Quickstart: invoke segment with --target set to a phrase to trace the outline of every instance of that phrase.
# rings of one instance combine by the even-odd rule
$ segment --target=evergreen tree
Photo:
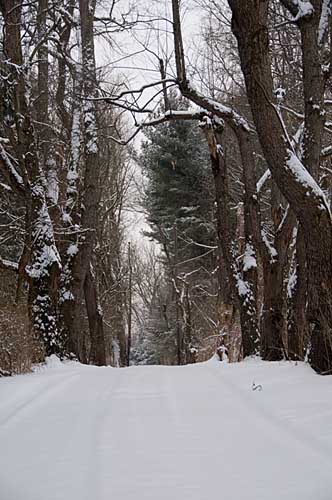
[[[198,245],[213,245],[215,240],[213,220],[213,207],[214,199],[209,156],[204,139],[196,123],[189,121],[177,120],[146,130],[148,140],[143,145],[140,159],[144,172],[148,179],[148,184],[144,203],[148,213],[148,221],[151,226],[150,236],[160,243],[163,247],[167,246],[169,257],[174,256],[175,250],[175,239],[174,232],[176,226],[178,235],[177,248],[178,258],[182,260],[189,259],[206,253],[206,249]],[[180,110],[186,110],[186,104],[180,97],[172,96],[171,100],[173,109]]]
[[[157,328],[155,311],[151,311],[154,334],[149,333],[149,345],[154,342],[158,344],[176,345],[177,359],[173,360],[179,364],[192,361],[191,354],[210,330],[208,323],[201,315],[207,303],[216,292],[217,284],[213,273],[217,259],[214,217],[214,191],[212,182],[209,155],[203,135],[195,122],[183,120],[176,120],[147,129],[147,141],[143,143],[140,162],[148,181],[144,202],[151,230],[148,235],[161,245],[163,252],[163,260],[169,289],[170,303],[168,307],[168,329],[161,325]],[[186,110],[188,105],[177,95],[171,95],[170,102],[173,110]]]

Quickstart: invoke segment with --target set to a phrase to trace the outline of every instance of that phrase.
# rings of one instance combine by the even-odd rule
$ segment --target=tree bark
[[[66,262],[62,278],[62,314],[63,326],[67,339],[68,351],[74,353],[80,361],[101,365],[106,364],[105,343],[103,324],[103,317],[92,267],[96,240],[96,232],[98,221],[100,194],[100,153],[97,106],[94,100],[97,87],[93,29],[95,6],[95,1],[80,0],[79,4],[80,14],[80,45],[82,60],[77,65],[75,73],[75,92],[83,93],[84,101],[82,106],[79,97],[74,94],[74,103],[72,129],[72,156],[67,178],[68,183],[66,209],[70,224],[75,224],[76,232],[66,251]],[[80,317],[84,299],[88,318],[90,341],[90,354],[86,355],[86,347],[83,330],[80,326]],[[81,158],[80,139],[81,117],[83,121],[83,181],[82,192],[79,192],[78,180],[79,172],[79,163]]]
[[[289,285],[289,312],[287,333],[288,335],[288,357],[293,360],[303,360],[305,356],[305,345],[308,345],[308,340],[307,305],[307,268],[306,257],[305,240],[301,226],[299,226],[296,242],[294,274],[291,278],[295,280],[295,283]]]
[[[31,326],[38,338],[42,340],[47,356],[54,353],[61,354],[63,346],[57,326],[56,306],[57,302],[57,280],[61,264],[54,237],[53,225],[49,213],[46,201],[46,185],[44,171],[40,164],[37,152],[37,143],[30,110],[27,103],[26,96],[27,91],[23,63],[21,40],[21,25],[22,3],[14,0],[0,2],[0,7],[5,21],[4,40],[4,51],[7,58],[10,62],[8,73],[9,81],[12,86],[11,91],[15,125],[17,134],[17,142],[14,146],[17,153],[25,188],[26,214],[26,226],[25,247],[22,254],[19,269],[19,276],[25,276],[29,283],[28,306]]]
[[[84,292],[89,324],[91,348],[90,349],[89,362],[92,364],[101,366],[106,364],[106,354],[104,334],[103,323],[103,317],[101,308],[98,302],[97,286],[91,268],[90,268],[86,276],[84,284]]]
[[[258,353],[259,349],[259,345],[257,311],[257,267],[244,264],[242,270],[237,262],[234,237],[235,232],[231,225],[230,200],[228,184],[227,167],[224,150],[222,144],[222,128],[221,124],[214,126],[211,120],[207,120],[204,128],[210,152],[211,164],[215,187],[217,208],[217,233],[219,244],[226,267],[226,271],[233,299],[238,305],[240,313],[243,353],[244,357],[253,355]],[[245,216],[246,250],[249,244],[254,252],[253,242],[250,238],[251,223],[247,214]]]
[[[228,0],[232,13],[232,29],[237,39],[242,70],[245,80],[248,97],[253,117],[263,152],[278,187],[287,200],[303,228],[306,241],[306,254],[308,265],[309,299],[310,320],[312,332],[310,360],[314,369],[322,373],[329,373],[332,369],[332,249],[332,226],[330,213],[324,195],[308,172],[294,153],[276,106],[274,104],[267,23],[268,9],[268,1],[251,0],[244,2],[237,0]],[[310,127],[310,120],[306,118],[305,127]]]
[[[83,87],[85,102],[83,110],[84,130],[84,150],[85,168],[83,194],[82,201],[83,205],[82,222],[81,226],[84,233],[79,251],[78,258],[75,262],[75,274],[81,277],[80,288],[86,283],[90,286],[91,280],[90,271],[96,238],[96,229],[98,222],[100,191],[100,159],[98,131],[98,114],[95,100],[97,85],[93,29],[95,6],[95,0],[80,0],[79,4],[81,24],[83,78]],[[105,364],[105,344],[103,330],[100,326],[102,319],[102,314],[96,310],[97,299],[92,305],[86,301],[87,312],[93,305],[95,313],[89,316],[89,323],[91,340],[92,358],[96,364]],[[100,342],[99,346],[95,346],[95,342]]]

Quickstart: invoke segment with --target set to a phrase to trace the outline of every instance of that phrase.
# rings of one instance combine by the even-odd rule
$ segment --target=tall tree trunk
[[[75,234],[71,235],[69,244],[66,249],[65,267],[62,276],[62,289],[61,306],[63,328],[67,338],[67,350],[75,354],[80,361],[101,365],[106,364],[106,354],[102,311],[99,303],[97,286],[92,267],[98,220],[100,193],[100,159],[98,129],[98,115],[95,100],[97,87],[93,32],[95,2],[81,0],[79,4],[81,25],[78,43],[81,53],[81,60],[76,66],[74,77],[73,117],[71,135],[71,159],[67,176],[67,190],[66,213],[67,224],[76,228]],[[88,318],[90,341],[90,355],[86,353],[86,345],[80,319],[84,299]],[[83,157],[83,188],[80,194],[78,182],[81,157]],[[83,137],[84,151],[81,155],[81,119],[83,123]],[[79,96],[83,93],[84,97],[83,107]]]
[[[223,254],[223,259],[226,265],[230,290],[240,309],[241,326],[243,338],[243,352],[245,356],[258,353],[259,347],[259,342],[257,312],[257,267],[244,265],[240,271],[235,257],[233,245],[227,225],[231,219],[229,213],[228,200],[229,196],[227,185],[226,166],[223,149],[217,134],[208,128],[208,120],[204,127],[210,152],[213,174],[215,182],[217,207],[217,224],[218,244]],[[231,128],[237,139],[241,156],[243,169],[243,179],[246,187],[245,204],[245,229],[246,243],[255,256],[255,249],[261,239],[260,230],[260,218],[256,194],[256,185],[254,181],[255,163],[250,137],[250,128],[246,120],[229,107],[221,105],[207,97],[203,96],[191,87],[187,78],[186,71],[182,38],[179,5],[179,0],[172,0],[174,45],[176,65],[179,88],[183,96],[210,113],[209,119],[216,118],[220,125],[224,122]]]
[[[83,195],[82,199],[83,205],[82,222],[81,226],[84,234],[76,263],[80,267],[81,273],[76,267],[76,272],[82,276],[82,287],[86,281],[89,285],[91,281],[89,276],[96,239],[96,229],[98,222],[100,191],[100,161],[98,119],[97,107],[95,101],[97,85],[93,25],[96,0],[80,0],[79,4],[81,23],[82,54],[83,74],[84,81],[83,86],[85,101],[83,112],[84,130],[84,152],[85,166]],[[102,316],[98,310],[89,316],[89,321],[91,341],[91,346],[93,361],[97,364],[105,364],[105,341],[103,331],[100,327]],[[98,300],[92,304],[97,308]],[[92,306],[86,302],[87,310]],[[94,345],[98,341],[100,345]]]
[[[274,262],[263,263],[264,270],[263,274],[264,280],[264,299],[262,315],[262,357],[264,360],[273,361],[282,359],[285,353],[282,334],[285,327],[285,320],[283,308],[284,300],[284,269],[278,260]]]
[[[26,227],[25,248],[22,254],[19,268],[21,273],[27,276],[29,283],[29,292],[28,303],[31,326],[38,337],[43,341],[47,355],[61,353],[63,345],[57,327],[56,305],[57,301],[57,279],[61,265],[55,242],[53,228],[46,201],[46,185],[44,172],[39,162],[35,132],[26,98],[26,88],[21,41],[21,25],[22,3],[14,0],[0,2],[0,7],[5,21],[4,50],[9,63],[9,81],[12,86],[13,109],[15,113],[15,123],[17,135],[17,142],[16,149],[25,184],[26,202]]]
[[[90,335],[91,346],[90,348],[89,363],[102,366],[106,364],[106,353],[104,337],[103,318],[102,311],[98,301],[98,298],[96,282],[91,267],[86,276],[84,284],[84,288],[85,300],[88,316]]]
[[[304,230],[306,242],[306,254],[308,266],[309,298],[309,308],[312,333],[310,358],[312,366],[321,373],[329,373],[332,369],[332,242],[332,225],[331,216],[324,195],[296,155],[288,138],[277,107],[274,103],[267,24],[268,8],[268,1],[249,0],[245,2],[238,0],[228,0],[232,11],[232,29],[237,39],[242,69],[245,80],[248,97],[253,117],[264,155],[269,165],[273,177],[281,192],[286,198]],[[305,127],[315,128],[315,135],[322,125],[318,119],[312,125],[306,115]],[[307,19],[300,19],[299,23],[310,23],[310,13]],[[299,8],[297,4],[292,3],[294,8]],[[304,57],[302,63],[307,64]],[[319,60],[319,53],[315,55]]]
[[[128,271],[129,275],[128,280],[128,301],[127,305],[128,311],[128,323],[126,353],[126,362],[127,366],[130,366],[131,349],[132,341],[132,272],[131,249],[131,245],[129,241],[128,246]]]
[[[276,215],[278,202],[272,204],[272,212],[274,219],[275,232],[273,244],[270,247],[270,252],[263,252],[263,265],[264,297],[261,321],[262,356],[264,360],[279,360],[286,356],[287,358],[286,341],[287,316],[286,311],[287,304],[285,279],[287,268],[289,248],[296,220],[294,213],[288,207],[284,215]]]
[[[43,169],[47,181],[46,192],[46,197],[53,222],[58,218],[58,195],[59,189],[58,182],[57,165],[55,157],[55,149],[53,144],[51,127],[49,121],[49,63],[48,59],[49,55],[47,31],[47,22],[48,16],[49,0],[38,0],[37,22],[38,38],[37,42],[39,46],[38,51],[38,95],[35,102],[35,106],[37,111],[37,132],[38,136],[40,160],[43,164]]]
[[[296,240],[295,261],[293,272],[290,277],[293,283],[289,283],[288,289],[289,291],[289,312],[287,334],[288,332],[288,357],[293,360],[303,360],[305,356],[305,347],[308,343],[308,339],[307,306],[307,266],[306,259],[305,238],[301,226],[299,226]]]
[[[257,314],[257,299],[256,295],[257,287],[257,266],[249,263],[249,259],[245,260],[242,270],[237,263],[234,237],[235,232],[231,225],[230,205],[226,159],[222,144],[222,127],[221,123],[214,125],[210,119],[207,119],[204,128],[210,152],[211,163],[215,186],[217,209],[217,234],[220,247],[222,251],[223,259],[226,265],[226,270],[234,300],[238,305],[240,313],[243,353],[244,357],[257,354],[259,350],[258,323]],[[254,248],[251,242],[248,225],[248,217],[245,215],[245,227],[246,237],[245,254],[250,251],[254,252]],[[255,260],[253,255],[249,255],[251,260]]]
[[[81,39],[78,29],[76,33],[79,52],[79,60],[73,68],[73,91],[72,118],[70,128],[70,155],[66,179],[66,198],[63,221],[68,234],[62,250],[63,258],[63,269],[61,274],[60,291],[61,325],[66,344],[67,353],[75,355],[83,363],[87,363],[86,349],[81,318],[83,311],[85,270],[80,264],[79,255],[82,230],[81,205],[81,198],[79,178],[82,171],[81,165],[82,145],[82,120],[83,106],[81,100],[83,89],[83,82],[81,52]],[[63,100],[65,81],[60,80],[57,95],[58,109],[63,119],[67,120],[67,115]],[[70,36],[69,26],[67,26],[67,35],[63,42],[69,42]],[[64,64],[59,62],[59,71],[64,68]]]

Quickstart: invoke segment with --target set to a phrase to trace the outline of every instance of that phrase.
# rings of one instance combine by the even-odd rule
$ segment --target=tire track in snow
[[[47,385],[42,389],[37,389],[36,393],[18,405],[5,416],[0,422],[0,428],[8,425],[8,424],[16,422],[20,416],[25,414],[29,414],[30,408],[32,413],[38,409],[40,405],[45,403],[55,394],[60,391],[62,392],[63,387],[67,385],[80,376],[79,374],[74,374],[68,375],[61,377],[61,380],[53,384]]]
[[[199,366],[185,367],[185,371],[170,379],[173,386],[171,393],[177,400],[171,404],[176,408],[177,418],[183,430],[183,436],[179,436],[178,448],[183,456],[182,463],[190,463],[191,473],[186,475],[188,484],[190,480],[196,488],[188,498],[201,499],[201,492],[214,480],[212,470],[215,477],[220,477],[220,484],[224,481],[234,483],[233,499],[243,498],[237,491],[247,491],[248,499],[261,499],[260,490],[268,490],[268,484],[273,481],[271,471],[283,470],[282,485],[286,484],[292,494],[286,498],[302,498],[306,500],[329,500],[328,487],[331,475],[331,453],[322,453],[302,436],[294,436],[291,429],[284,427],[276,417],[255,404],[259,394],[253,393],[248,383],[248,393],[244,398],[240,389],[225,375],[223,369],[219,372],[206,364],[202,370]],[[246,475],[253,479],[244,479],[237,471],[236,466],[241,470],[246,470]],[[310,475],[303,476],[300,463],[306,471],[310,468]],[[285,461],[294,464],[287,471],[284,467]],[[310,480],[314,476],[317,482]],[[194,454],[199,457],[195,461]],[[195,392],[198,398],[195,402]],[[182,427],[182,420],[186,425]]]
[[[104,416],[103,427],[98,441],[103,443],[99,450],[99,460],[101,468],[100,497],[95,498],[108,499],[111,491],[114,497],[129,500],[148,500],[152,498],[165,499],[159,495],[150,497],[151,491],[158,487],[154,484],[157,480],[159,489],[161,480],[158,472],[162,473],[165,449],[163,449],[163,424],[169,417],[167,400],[168,396],[164,383],[164,371],[162,378],[160,370],[155,378],[155,367],[133,367],[124,370],[119,385],[112,396],[113,406],[109,404],[107,412]],[[160,421],[159,412],[164,415],[163,422]],[[126,430],[122,434],[118,432],[121,428]],[[130,481],[125,480],[130,473]],[[164,367],[159,367],[162,371]]]
[[[225,370],[221,371],[219,376],[217,375],[216,370],[209,366],[209,370],[214,377],[220,382],[225,390],[237,400],[237,402],[259,418],[262,418],[269,426],[273,426],[284,433],[302,447],[306,447],[316,454],[320,455],[332,465],[332,457],[331,450],[325,447],[323,442],[319,442],[308,439],[308,435],[292,425],[293,424],[286,424],[286,421],[278,417],[265,406],[263,402],[259,401],[260,393],[256,393],[251,390],[249,382],[248,385],[248,392],[243,390],[233,382],[229,375],[225,375]],[[250,395],[257,396],[254,400]]]
[[[87,456],[91,456],[87,468],[87,473],[85,479],[85,486],[82,494],[79,498],[89,500],[93,499],[96,500],[103,498],[101,491],[102,487],[103,467],[104,463],[102,451],[104,445],[108,450],[110,443],[107,439],[107,430],[110,430],[111,434],[118,431],[112,427],[110,416],[114,410],[113,403],[116,398],[117,393],[124,385],[124,377],[125,373],[123,369],[112,369],[111,367],[110,372],[112,375],[103,386],[95,400],[95,404],[96,412],[93,418],[89,421],[90,432],[84,434],[88,435]]]
[[[34,417],[23,422],[17,414],[18,426],[14,427],[8,421],[8,435],[3,434],[3,443],[8,453],[0,458],[0,500],[108,500],[113,498],[121,500],[199,500],[221,496],[231,500],[264,500],[276,495],[270,490],[277,485],[279,497],[285,500],[329,500],[332,483],[325,472],[331,470],[330,463],[323,463],[321,453],[317,459],[300,438],[301,447],[288,427],[273,414],[273,407],[264,408],[264,393],[252,392],[250,386],[242,388],[237,378],[233,380],[226,368],[203,365],[181,367],[132,367],[127,369],[98,368],[77,366],[77,379],[71,381],[57,392],[52,380],[44,380],[55,389],[48,399],[45,395],[23,414]],[[2,495],[1,488],[8,479],[9,495]],[[40,384],[38,388],[44,391],[48,389]],[[66,379],[76,374],[71,370]]]
[[[22,471],[20,480],[17,485],[13,484],[13,477],[8,478],[9,487],[16,487],[18,494],[9,500],[84,500],[99,499],[100,479],[100,462],[98,458],[98,447],[96,443],[97,435],[103,432],[101,428],[101,419],[111,401],[113,392],[118,385],[118,381],[121,376],[120,370],[108,368],[100,368],[85,367],[78,369],[78,373],[60,387],[60,391],[53,392],[46,404],[39,405],[35,418],[23,425],[17,427],[21,437],[17,439],[16,449],[11,451],[11,456],[12,467],[15,467],[15,456],[20,456]],[[28,461],[32,448],[35,455],[42,457],[38,473],[40,481],[33,483],[28,482],[22,476],[29,477],[25,469],[29,467]],[[1,456],[0,459],[0,484],[7,480],[1,473]],[[10,443],[10,433],[4,443]],[[64,499],[62,491],[67,491]],[[38,408],[34,407],[33,413]],[[49,485],[53,486],[50,490]]]

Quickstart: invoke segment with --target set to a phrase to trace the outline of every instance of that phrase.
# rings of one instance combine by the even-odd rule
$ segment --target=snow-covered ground
[[[184,367],[134,367],[123,369],[89,367],[73,363],[65,364],[53,360],[47,367],[34,374],[0,380],[0,500],[307,500],[332,500],[332,378],[315,375],[308,366],[285,363],[267,363],[251,361],[229,366],[215,361]],[[253,391],[253,384],[263,386]]]

